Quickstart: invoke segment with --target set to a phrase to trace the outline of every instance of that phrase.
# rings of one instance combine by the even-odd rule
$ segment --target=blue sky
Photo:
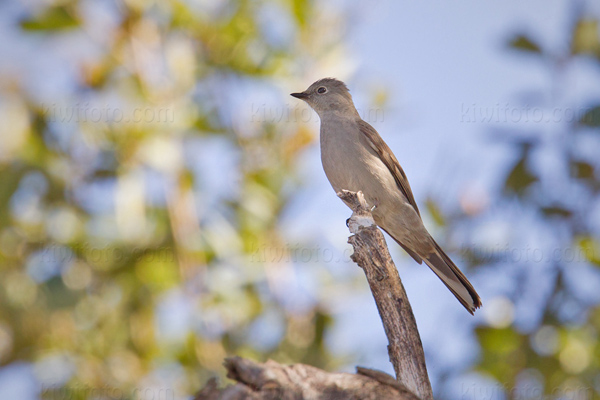
[[[523,32],[538,40],[543,49],[556,54],[568,47],[568,31],[572,16],[570,1],[509,1],[501,2],[453,1],[387,1],[344,4],[350,16],[348,34],[344,41],[345,57],[297,77],[293,82],[275,82],[276,94],[262,95],[270,106],[296,109],[309,120],[297,122],[318,133],[318,116],[287,93],[304,89],[316,79],[331,75],[346,81],[360,110],[372,108],[374,90],[385,89],[389,97],[382,118],[371,122],[389,144],[406,171],[420,207],[430,195],[446,209],[456,208],[464,194],[481,199],[492,197],[505,171],[502,167],[515,156],[506,148],[489,140],[490,130],[510,129],[522,132],[544,130],[555,135],[567,121],[569,107],[577,109],[599,100],[600,77],[585,60],[569,66],[560,96],[555,94],[554,75],[536,58],[506,50],[506,43],[514,34]],[[355,354],[343,369],[350,371],[358,364],[393,373],[386,351],[387,342],[373,301],[359,269],[348,260],[347,229],[344,223],[350,212],[334,194],[322,171],[318,146],[314,145],[302,156],[298,171],[304,186],[285,213],[282,226],[289,243],[308,243],[332,254],[332,260],[320,266],[294,262],[295,282],[287,282],[297,293],[298,307],[319,297],[337,315],[337,322],[326,341],[335,354]],[[510,272],[496,277],[489,270],[468,275],[483,298],[484,308],[472,318],[430,270],[413,262],[395,243],[388,241],[413,307],[426,352],[428,367],[434,386],[440,374],[450,369],[466,369],[477,358],[477,344],[472,332],[474,325],[488,321],[492,312],[502,311],[502,294],[511,283]],[[32,87],[28,88],[40,102],[51,102],[59,94],[69,93],[77,88],[67,60],[93,57],[94,49],[87,48],[80,38],[55,42],[54,47],[44,48],[35,39],[25,40],[4,22],[0,28],[6,40],[0,43],[0,71],[21,70]],[[185,158],[195,158],[194,168],[210,172],[216,168],[223,173],[206,184],[220,194],[235,190],[237,156],[217,158],[217,154],[233,153],[229,145],[217,140],[190,144]],[[33,372],[27,365],[19,364],[0,370],[0,397],[28,399],[37,397],[32,391]],[[492,221],[478,231],[481,243],[506,243],[512,227],[508,221]],[[251,114],[253,105],[260,104],[253,89],[260,89],[264,82],[241,86],[231,108]],[[341,283],[331,283],[332,292],[320,294],[314,285],[323,266]],[[451,384],[457,398],[474,380],[479,385],[494,385],[471,374],[461,376]],[[266,315],[255,336],[276,341],[276,337],[261,335],[261,331],[281,331],[277,318]],[[552,170],[556,167],[551,148],[535,160],[539,169]],[[598,280],[582,271],[581,287],[592,296]],[[534,246],[546,239],[533,227],[524,241]],[[439,242],[448,236],[425,215],[427,225]],[[284,46],[291,33],[281,23],[273,31]],[[164,324],[176,326],[189,315],[184,307]],[[166,297],[163,315],[182,300],[175,294]],[[600,2],[589,1],[582,7],[599,17]],[[539,109],[543,121],[535,122],[536,114],[526,118],[532,108]],[[510,114],[507,121],[498,115],[506,108]],[[0,17],[4,21],[16,17],[7,12]],[[558,108],[558,121],[548,120]],[[600,210],[589,218],[600,219]],[[460,256],[451,254],[460,266]],[[543,274],[543,265],[533,272]],[[524,215],[524,224],[533,221]],[[277,19],[277,13],[264,18]],[[70,49],[61,55],[58,49]],[[110,21],[110,11],[103,14]]]
[[[544,51],[556,55],[568,51],[572,18],[571,1],[494,2],[382,1],[374,3],[345,4],[350,26],[342,48],[324,56],[325,62],[302,69],[292,82],[278,82],[265,91],[261,84],[242,85],[223,103],[231,106],[233,124],[242,133],[254,129],[246,123],[252,114],[260,120],[262,114],[255,111],[263,105],[273,121],[289,112],[293,123],[303,126],[318,135],[319,117],[303,103],[288,94],[303,90],[316,80],[331,75],[347,82],[359,111],[373,109],[375,91],[384,88],[389,97],[381,117],[371,122],[391,147],[407,173],[418,204],[431,197],[448,211],[466,202],[484,203],[498,194],[508,166],[516,159],[515,151],[492,140],[491,132],[513,131],[525,135],[535,132],[558,136],[573,119],[572,110],[581,110],[599,100],[600,81],[592,62],[580,61],[570,64],[564,74],[565,82],[557,82],[555,72],[537,57],[508,50],[507,41],[523,32],[538,42]],[[349,261],[348,231],[344,223],[350,212],[333,192],[322,170],[317,142],[302,156],[298,171],[304,185],[285,212],[282,225],[288,244],[309,246],[320,255],[331,254],[331,260],[314,265],[298,260],[282,292],[293,293],[298,305],[320,299],[336,316],[336,324],[326,340],[334,354],[353,355],[344,368],[350,372],[357,363],[393,373],[386,350],[387,343],[376,309],[361,272]],[[530,263],[527,276],[539,289],[515,306],[505,297],[514,289],[516,272],[524,265],[516,262],[493,270],[487,269],[468,274],[483,299],[484,308],[471,317],[430,270],[413,262],[395,243],[388,241],[413,307],[426,352],[427,362],[434,389],[441,374],[465,370],[478,358],[478,346],[472,330],[477,324],[490,323],[498,326],[512,322],[521,330],[531,330],[538,318],[538,306],[548,292],[550,276],[547,263]],[[499,210],[466,236],[460,232],[449,233],[436,227],[425,212],[425,223],[440,242],[446,239],[458,248],[466,239],[486,249],[517,246],[524,255],[529,247],[547,252],[564,245],[531,215],[517,212],[506,216]],[[584,263],[572,266],[575,284],[591,300],[600,280]],[[548,146],[533,157],[535,170],[551,174],[560,169],[553,147]],[[464,388],[476,382],[477,386],[494,388],[494,383],[474,374],[459,375],[449,386],[459,396]],[[338,281],[326,283],[326,290],[316,290],[323,267]],[[212,146],[204,150],[202,165],[211,165],[216,156]],[[269,332],[274,324],[268,317],[256,332]],[[599,5],[585,7],[591,15],[600,15]],[[279,125],[282,132],[288,129],[289,119],[281,118]],[[227,183],[215,179],[214,186],[226,191]],[[460,254],[450,254],[461,267]],[[559,173],[552,180],[561,188]]]
[[[372,88],[384,88],[390,96],[382,119],[372,123],[390,146],[405,169],[419,205],[429,196],[440,202],[443,209],[456,207],[462,193],[485,198],[493,195],[505,173],[506,163],[515,156],[507,147],[495,144],[490,139],[489,131],[498,129],[555,131],[568,122],[570,108],[586,107],[599,97],[600,78],[586,62],[569,66],[567,92],[560,98],[554,95],[553,74],[536,57],[509,51],[506,44],[516,33],[526,33],[539,42],[545,51],[557,53],[567,50],[572,15],[569,1],[448,2],[444,1],[379,1],[351,11],[351,27],[345,44],[350,56],[351,74],[346,65],[326,71],[325,75],[346,79],[358,109],[368,109],[372,104]],[[486,307],[498,312],[498,296],[511,282],[507,275],[494,277],[488,272],[469,275],[483,299],[484,308],[471,318],[428,268],[415,264],[393,241],[387,240],[412,304],[425,348],[429,372],[435,385],[439,372],[467,367],[477,356],[477,344],[472,332],[473,325],[485,322]],[[317,145],[309,151],[300,169],[307,185],[296,206],[289,209],[288,234],[292,237],[316,234],[328,246],[343,250],[348,232],[343,222],[350,212],[335,196],[322,171]],[[386,340],[370,293],[349,293],[331,301],[339,319],[330,341],[333,348],[345,352],[356,348],[356,341],[364,345],[358,363],[393,373],[385,350]],[[497,221],[480,233],[492,243],[501,243],[512,228],[503,221]],[[451,383],[457,393],[474,379],[473,375],[466,375]],[[540,158],[540,167],[553,169],[552,154]],[[426,220],[434,236],[444,239],[445,233]],[[585,6],[594,15],[600,15],[600,4]],[[315,115],[308,125],[317,131],[319,119]],[[526,243],[536,247],[535,233]],[[477,385],[494,385],[477,377]],[[460,258],[453,256],[460,267]]]

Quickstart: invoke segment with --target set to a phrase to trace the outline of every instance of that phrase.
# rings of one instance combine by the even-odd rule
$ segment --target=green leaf
[[[526,342],[526,338],[510,327],[499,329],[488,327],[480,327],[476,329],[476,334],[483,349],[483,357],[480,363],[479,369],[488,373],[496,379],[509,387],[513,387],[518,371],[526,364],[526,354],[525,350]]]
[[[505,187],[505,191],[514,193],[520,195],[532,184],[540,180],[529,169],[527,165],[529,151],[526,145],[523,154],[506,178]]]
[[[522,51],[532,52],[541,54],[542,52],[540,46],[536,44],[533,40],[522,34],[515,37],[509,42],[509,46],[515,49]]]
[[[576,239],[576,243],[578,247],[579,251],[576,255],[577,256],[583,255],[585,259],[599,267],[600,265],[600,243],[594,238],[587,236]],[[580,257],[577,257],[578,261],[581,261]]]
[[[445,218],[440,209],[435,202],[431,199],[427,199],[426,203],[426,207],[431,216],[437,225],[442,226],[443,226],[447,223],[446,222]]]
[[[600,104],[587,111],[579,120],[579,124],[585,126],[596,128],[600,127]]]
[[[573,177],[580,179],[589,179],[594,177],[594,167],[586,162],[574,161],[571,164],[571,173]]]
[[[74,28],[78,26],[78,22],[65,7],[52,7],[54,8],[49,8],[40,14],[30,18],[22,20],[20,23],[21,28],[28,31],[57,31]]]
[[[69,308],[74,307],[78,299],[78,295],[66,287],[60,276],[54,276],[44,283],[41,287],[46,296],[46,304],[50,309]]]
[[[309,5],[308,1],[304,0],[293,0],[292,5],[293,15],[295,16],[296,20],[301,27],[306,25],[309,9]]]
[[[561,207],[555,206],[551,207],[542,207],[541,209],[544,215],[549,216],[555,216],[568,218],[572,215],[571,211]]]
[[[600,49],[600,37],[598,20],[588,19],[580,19],[577,23],[574,29],[571,47],[571,54],[596,54]]]

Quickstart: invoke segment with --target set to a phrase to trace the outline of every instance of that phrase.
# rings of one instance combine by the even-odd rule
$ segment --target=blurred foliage
[[[520,34],[515,37],[509,42],[509,46],[515,49],[528,52],[538,53],[542,52],[538,45],[531,40],[525,35]]]
[[[341,362],[329,354],[324,339],[333,319],[318,297],[297,307],[289,282],[294,273],[289,262],[283,262],[292,250],[278,231],[282,213],[299,188],[294,168],[304,148],[315,140],[312,133],[298,124],[278,123],[276,114],[254,119],[235,103],[258,83],[277,92],[276,85],[299,78],[298,65],[306,66],[338,45],[344,17],[324,15],[316,3],[302,0],[193,2],[128,0],[115,2],[65,0],[44,2],[3,2],[0,6],[14,11],[20,44],[29,53],[33,64],[3,73],[0,79],[0,348],[0,365],[6,368],[24,361],[33,364],[45,398],[89,399],[93,390],[97,398],[170,398],[165,389],[183,396],[193,393],[211,376],[222,373],[222,358],[234,354],[260,360],[274,358],[281,362],[302,362],[332,370]],[[515,284],[484,300],[485,323],[475,329],[482,350],[475,369],[507,388],[507,398],[527,398],[514,387],[538,388],[551,399],[585,390],[582,398],[598,398],[600,375],[600,307],[574,283],[573,273],[597,274],[600,266],[600,234],[589,215],[600,199],[599,159],[581,150],[600,142],[600,104],[591,101],[574,121],[556,121],[561,133],[497,131],[493,139],[510,148],[515,157],[506,163],[504,180],[487,205],[447,211],[431,200],[425,205],[432,219],[452,232],[475,232],[491,220],[515,224],[511,246],[519,248],[532,224],[518,225],[526,211],[553,237],[545,251],[560,249],[584,258],[550,257],[540,279],[540,261],[506,261],[506,254],[462,241],[466,263],[480,272],[491,270]],[[582,14],[573,24],[568,45],[553,52],[529,35],[520,33],[508,40],[509,49],[526,52],[559,78],[569,63],[586,59],[600,72],[600,43],[597,20]],[[561,160],[562,175],[543,170],[535,160],[550,145]],[[376,94],[375,103],[386,103],[385,91]],[[134,391],[141,388],[153,390],[153,397]],[[59,64],[47,54],[57,53]]]
[[[268,247],[288,250],[277,228],[280,215],[299,184],[293,173],[298,156],[315,137],[296,123],[276,124],[276,119],[251,119],[246,110],[236,109],[231,100],[256,81],[278,93],[276,82],[293,79],[295,64],[339,43],[335,34],[317,42],[328,17],[303,0],[194,2],[180,1],[138,1],[96,2],[69,0],[60,2],[4,3],[5,10],[18,10],[15,29],[23,47],[31,52],[33,66],[2,75],[0,82],[0,114],[4,122],[0,134],[0,365],[5,366],[24,361],[34,363],[44,398],[131,398],[160,398],[189,395],[195,392],[211,376],[223,373],[223,357],[235,354],[261,360],[271,357],[284,362],[306,362],[319,367],[335,367],[324,345],[324,333],[332,319],[316,300],[299,311],[286,304],[294,301],[285,293],[289,271],[279,271],[278,259],[258,260],[256,249]],[[45,83],[57,80],[58,90],[35,88],[28,84],[39,70]],[[290,33],[283,39],[271,26],[283,21]],[[153,396],[136,394],[135,388],[154,390]],[[271,341],[257,340],[271,331],[276,333]]]
[[[486,322],[475,329],[481,352],[474,370],[495,381],[498,391],[485,392],[472,391],[474,398],[541,399],[600,399],[600,299],[597,286],[591,293],[584,288],[587,280],[597,281],[600,273],[599,220],[590,216],[600,203],[600,159],[597,154],[585,150],[600,147],[600,104],[597,97],[583,104],[570,104],[562,95],[568,65],[584,61],[590,63],[600,76],[600,34],[598,20],[579,14],[572,26],[570,45],[549,50],[527,34],[518,34],[508,41],[509,50],[525,52],[542,63],[544,69],[553,75],[552,87],[543,89],[541,93],[554,93],[551,99],[536,105],[546,116],[557,110],[549,124],[547,119],[537,121],[536,129],[495,129],[491,135],[493,142],[508,147],[515,156],[501,168],[506,171],[497,194],[491,194],[489,199],[468,199],[459,210],[441,212],[438,208],[433,213],[436,221],[445,221],[449,232],[466,232],[473,242],[461,241],[462,251],[468,264],[480,272],[487,271],[497,277],[495,291],[484,296],[482,312]],[[475,235],[484,227],[490,227],[491,220],[501,232],[504,225],[508,228],[506,245],[481,243]],[[557,170],[539,160],[547,153],[552,153]],[[473,202],[481,204],[471,208]]]
[[[65,7],[56,6],[54,7],[49,7],[45,9],[39,14],[23,20],[21,22],[21,26],[24,30],[33,31],[40,31],[55,32],[64,29],[73,28],[78,26],[78,21],[73,17],[73,13],[68,11]]]

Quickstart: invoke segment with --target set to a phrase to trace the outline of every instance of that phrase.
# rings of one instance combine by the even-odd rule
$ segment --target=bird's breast
[[[342,190],[362,191],[370,205],[377,205],[382,198],[388,199],[399,192],[392,174],[381,160],[373,152],[368,149],[360,139],[361,134],[357,124],[346,121],[322,121],[320,142],[322,164],[327,177],[336,193]]]

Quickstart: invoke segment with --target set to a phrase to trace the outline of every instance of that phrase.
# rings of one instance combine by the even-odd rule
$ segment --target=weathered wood
[[[228,377],[237,381],[237,384],[221,389],[217,389],[217,383],[215,379],[210,380],[201,392],[197,394],[194,400],[297,400],[301,399],[320,400],[352,399],[359,400],[419,400],[416,396],[392,377],[382,372],[365,369],[360,369],[358,374],[342,373],[329,373],[314,367],[302,364],[283,365],[271,360],[264,363],[258,363],[238,357],[233,357],[225,360],[225,366],[228,372]]]
[[[396,379],[382,372],[359,367],[356,374],[326,372],[311,366],[301,364],[281,365],[274,361],[259,363],[237,357],[225,359],[228,377],[236,381],[234,385],[219,390],[215,379],[210,380],[194,400],[294,400],[298,399],[323,400],[339,400],[343,399],[366,400],[433,400],[432,390],[427,373],[422,345],[410,304],[396,268],[390,256],[384,237],[375,224],[370,211],[361,192],[356,193],[344,191],[338,194],[353,210],[353,215],[346,221],[352,234],[349,241],[355,249],[352,258],[364,271],[371,289],[389,341],[388,352],[396,374]]]
[[[390,360],[394,367],[397,380],[423,400],[433,399],[432,390],[427,373],[423,348],[411,307],[397,270],[391,258],[383,235],[374,222],[370,211],[361,192],[356,193],[347,191],[343,191],[337,195],[354,210],[352,216],[347,222],[349,229],[354,235],[349,238],[349,243],[353,245],[354,251],[352,258],[364,271],[368,281],[380,315],[389,342],[388,349]]]

